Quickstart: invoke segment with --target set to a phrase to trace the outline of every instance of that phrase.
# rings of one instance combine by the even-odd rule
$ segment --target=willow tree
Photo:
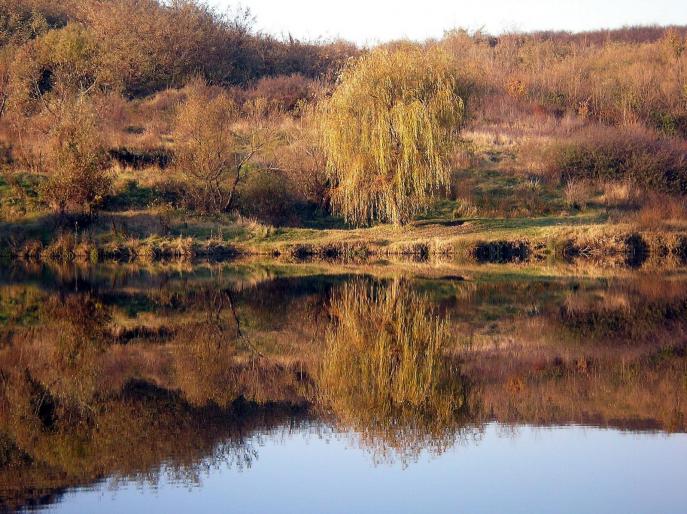
[[[358,225],[378,221],[404,224],[421,211],[450,181],[449,157],[453,150],[464,115],[464,103],[458,91],[457,77],[448,55],[438,49],[424,49],[407,44],[392,48],[386,47],[372,51],[344,69],[337,87],[330,98],[323,103],[321,114],[323,146],[328,161],[327,165],[333,187],[331,199],[333,208],[351,222]]]

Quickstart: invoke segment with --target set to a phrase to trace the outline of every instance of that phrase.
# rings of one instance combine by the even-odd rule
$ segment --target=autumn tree
[[[331,199],[333,208],[348,221],[357,224],[366,224],[376,220],[404,224],[424,208],[441,189],[449,184],[450,170],[448,162],[464,116],[464,105],[456,75],[446,54],[436,49],[423,49],[407,44],[373,50],[343,70],[337,88],[321,109],[323,145],[328,161],[328,168],[333,186]]]
[[[206,3],[194,0],[173,0],[169,2],[154,0],[91,0],[82,4],[80,15],[92,32],[102,53],[100,66],[103,81],[129,96],[143,96],[170,87],[180,87],[197,74],[216,84],[240,82],[249,63],[245,62],[246,49],[250,44],[251,14],[246,10],[240,9],[232,13],[223,13],[209,7]]]
[[[8,84],[9,100],[17,110],[26,114],[34,113],[43,109],[57,111],[60,104],[72,97],[89,92],[94,92],[98,83],[99,51],[91,34],[84,26],[77,23],[70,23],[62,28],[49,31],[26,44],[17,51],[10,69],[11,77]]]
[[[264,148],[270,139],[270,131],[260,118],[259,105],[254,104],[247,115],[243,116],[236,104],[223,89],[207,87],[203,81],[196,81],[188,87],[188,97],[178,111],[175,126],[175,168],[186,184],[186,199],[191,206],[204,212],[229,212],[235,205],[237,188],[248,172],[248,165],[258,152]]]

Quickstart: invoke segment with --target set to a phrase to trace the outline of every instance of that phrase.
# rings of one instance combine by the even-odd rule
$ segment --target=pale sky
[[[446,29],[457,27],[472,29],[483,27],[490,33],[497,34],[503,31],[516,30],[524,31],[546,29],[578,31],[600,28],[614,28],[626,25],[671,24],[687,24],[687,0],[574,0],[570,1],[512,0],[251,0],[209,0],[213,4],[221,7],[241,5],[250,8],[257,19],[257,29],[276,35],[291,34],[298,38],[309,39],[339,37],[361,43],[372,43],[401,38],[422,39],[441,36]]]

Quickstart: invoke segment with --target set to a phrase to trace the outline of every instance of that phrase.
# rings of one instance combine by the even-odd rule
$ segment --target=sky
[[[457,27],[472,29],[482,28],[493,34],[515,30],[524,31],[545,29],[579,31],[600,28],[615,28],[627,25],[670,24],[687,24],[687,0],[577,0],[571,1],[551,0],[296,0],[209,0],[220,8],[239,5],[249,8],[255,16],[258,29],[276,35],[291,34],[300,39],[341,38],[364,44],[369,44],[402,38],[421,40],[442,35],[445,30]]]

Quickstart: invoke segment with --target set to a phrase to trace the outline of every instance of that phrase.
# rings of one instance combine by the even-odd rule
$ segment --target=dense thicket
[[[249,11],[220,12],[201,2],[190,0],[178,0],[162,3],[157,0],[95,0],[67,1],[58,6],[37,0],[3,0],[0,4],[0,45],[17,47],[27,44],[18,54],[20,68],[32,67],[34,72],[25,88],[29,88],[37,81],[49,82],[57,68],[87,68],[93,81],[101,89],[121,92],[130,97],[144,96],[169,87],[181,87],[190,79],[200,75],[211,84],[226,85],[245,84],[264,76],[299,74],[314,78],[326,73],[356,51],[353,45],[342,43],[322,44],[301,42],[292,38],[281,40],[254,32]],[[50,40],[44,39],[50,29],[66,33],[50,35]],[[88,47],[89,53],[77,51],[82,47]],[[65,45],[72,53],[64,54]]]

